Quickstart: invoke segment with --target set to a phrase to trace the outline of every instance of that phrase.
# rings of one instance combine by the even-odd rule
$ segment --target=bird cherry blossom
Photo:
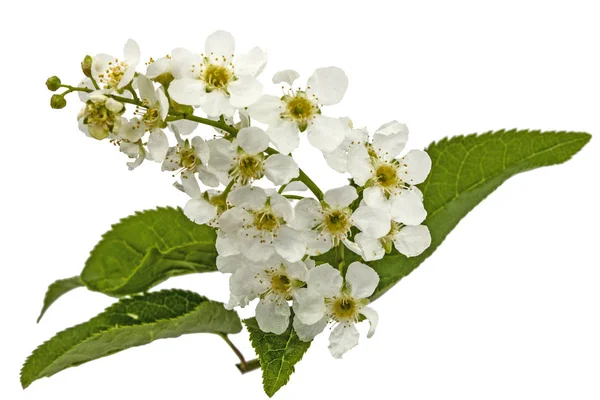
[[[269,125],[267,132],[271,140],[282,153],[287,154],[296,149],[299,143],[299,132],[307,131],[307,136],[310,143],[324,152],[332,152],[341,144],[345,137],[348,127],[344,120],[336,118],[326,117],[321,114],[321,107],[339,103],[343,97],[348,85],[348,80],[345,73],[340,68],[334,67],[318,68],[309,79],[305,88],[292,89],[292,85],[299,76],[297,72],[290,70],[278,72],[273,78],[273,83],[286,83],[290,88],[280,97],[264,94],[255,104],[248,107],[248,112],[253,119]]]

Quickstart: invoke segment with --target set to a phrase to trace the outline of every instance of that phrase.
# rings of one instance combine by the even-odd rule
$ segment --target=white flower
[[[415,226],[405,225],[392,221],[390,232],[385,236],[381,238],[373,238],[363,232],[359,233],[355,236],[354,240],[360,250],[359,253],[365,261],[371,261],[383,258],[385,254],[390,252],[392,243],[398,252],[408,257],[418,256],[430,246],[431,242],[431,236],[428,228],[424,225],[419,225]]]
[[[339,271],[328,264],[322,264],[310,270],[306,288],[297,290],[294,299],[293,307],[295,314],[293,325],[298,337],[304,341],[310,341],[323,330],[329,321],[333,321],[336,325],[330,335],[329,342],[329,349],[334,358],[341,358],[343,354],[358,344],[359,334],[355,326],[361,315],[370,321],[370,328],[367,337],[371,337],[375,332],[378,321],[378,316],[375,310],[366,306],[369,302],[368,297],[372,295],[379,282],[379,277],[373,269],[366,265],[359,262],[355,262],[349,265],[344,282]]]
[[[261,330],[265,332],[270,332],[281,335],[288,327],[291,313],[288,301],[293,300],[297,292],[307,281],[309,269],[303,261],[289,262],[277,256],[271,258],[265,262],[258,264],[245,261],[239,256],[230,256],[228,260],[220,265],[222,271],[233,272],[230,282],[231,299],[227,307],[244,306],[250,301],[256,298],[260,298],[256,308],[256,319]]]
[[[426,211],[423,205],[421,192],[413,185],[421,183],[425,180],[431,168],[431,159],[426,152],[418,150],[412,150],[403,157],[396,158],[404,148],[408,138],[408,131],[405,125],[393,121],[380,127],[373,137],[372,144],[355,147],[348,155],[348,169],[357,185],[367,187],[363,192],[363,199],[366,205],[389,212],[394,221],[407,225],[419,225],[426,218]]]
[[[306,89],[292,90],[292,84],[299,74],[290,70],[278,72],[273,79],[274,83],[286,82],[290,87],[287,93],[281,98],[269,95],[264,95],[254,104],[248,108],[249,115],[258,121],[269,125],[267,133],[275,145],[282,153],[287,154],[297,148],[299,143],[299,132],[307,131],[307,136],[310,143],[324,152],[332,152],[341,144],[345,137],[349,126],[342,120],[321,115],[321,106],[333,105],[340,102],[348,86],[348,80],[344,72],[336,67],[318,68],[309,79]]]
[[[133,80],[136,68],[140,60],[140,50],[138,44],[133,40],[129,38],[124,47],[124,60],[120,61],[115,57],[105,54],[98,54],[93,58],[92,67],[92,75],[102,90],[103,89],[112,90],[121,92],[123,88],[129,84]]]
[[[367,206],[360,206],[353,212],[350,206],[358,197],[356,189],[350,186],[344,186],[339,188],[329,190],[324,195],[324,201],[321,203],[311,198],[302,199],[295,205],[295,218],[292,224],[296,229],[303,231],[307,244],[307,254],[313,256],[325,253],[341,242],[354,251],[356,247],[347,238],[353,225],[365,232],[370,236],[378,238],[386,235],[390,229],[390,221],[389,214],[382,210]]]
[[[167,154],[169,147],[168,139],[163,130],[167,125],[166,120],[169,110],[169,101],[165,94],[163,88],[155,89],[153,83],[149,78],[140,74],[137,78],[137,82],[141,98],[142,105],[142,109],[138,108],[135,112],[141,116],[141,120],[146,130],[150,132],[148,142],[149,158],[158,162],[162,162]]]
[[[276,192],[268,196],[264,189],[256,187],[245,186],[234,190],[229,195],[227,200],[233,207],[223,213],[219,219],[220,229],[227,234],[229,238],[233,240],[239,251],[252,261],[257,262],[267,261],[275,252],[283,258],[291,262],[300,261],[305,254],[306,245],[301,233],[287,225],[294,217],[294,212],[289,200]]]
[[[299,168],[295,161],[289,156],[280,154],[264,155],[269,145],[269,138],[262,129],[255,127],[247,127],[239,130],[235,139],[231,142],[224,139],[216,139],[209,142],[211,146],[211,159],[210,164],[211,168],[226,174],[228,179],[233,179],[241,185],[246,185],[265,176],[277,186],[288,183],[299,175]]]
[[[337,148],[330,152],[323,152],[323,155],[327,163],[331,168],[340,173],[344,173],[348,172],[348,155],[354,148],[365,145],[368,141],[368,133],[366,128],[360,129],[353,129],[351,120],[344,118],[342,120],[346,121],[349,127],[346,131],[344,139]]]
[[[107,138],[112,134],[116,134],[120,131],[122,122],[121,114],[124,112],[124,105],[111,97],[107,96],[100,91],[95,91],[90,94],[85,105],[78,115],[79,127],[85,134],[96,139],[101,140]]]
[[[235,43],[231,34],[224,31],[217,31],[208,37],[205,44],[205,54],[198,55],[181,48],[173,50],[171,62],[171,72],[175,79],[169,86],[169,93],[176,102],[187,105],[201,106],[210,117],[217,117],[221,115],[228,117],[232,116],[236,108],[246,107],[254,103],[261,95],[263,86],[256,78],[264,68],[267,58],[265,53],[258,47],[234,60]]]
[[[183,211],[186,216],[192,221],[198,224],[206,224],[215,228],[218,224],[218,216],[222,213],[223,208],[219,206],[219,198],[220,194],[215,192],[211,193],[207,192],[202,193],[198,183],[194,175],[184,170],[181,174],[181,185],[177,186],[192,198],[186,204]]]
[[[186,177],[186,179],[194,178],[197,174],[201,181],[208,186],[215,187],[219,186],[219,178],[207,166],[210,156],[209,145],[200,137],[195,137],[190,140],[186,139],[184,140],[177,134],[178,145],[169,148],[163,162],[161,167],[163,171],[176,171]]]

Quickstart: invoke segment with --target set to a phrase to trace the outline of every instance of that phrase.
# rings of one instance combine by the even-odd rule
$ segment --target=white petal
[[[382,159],[386,161],[390,161],[396,158],[404,148],[408,140],[408,134],[399,133],[397,134],[385,135],[377,133],[373,137],[373,147],[377,155]]]
[[[383,135],[391,135],[400,134],[405,135],[408,139],[408,129],[407,125],[394,120],[386,123],[379,127],[375,133]]]
[[[308,188],[303,182],[299,181],[293,181],[288,184],[283,191],[283,193],[294,192],[304,192],[308,190]]]
[[[304,282],[306,282],[308,278],[309,271],[307,266],[304,261],[293,262],[289,262],[284,260],[284,264],[286,268],[287,273],[290,278]]]
[[[273,193],[270,197],[270,204],[273,211],[277,216],[283,218],[286,223],[291,222],[294,218],[294,210],[291,204],[290,200],[278,193]]]
[[[169,123],[169,129],[173,132],[183,136],[191,134],[197,127],[199,123],[185,119],[182,119]]]
[[[295,207],[295,218],[292,223],[293,227],[300,230],[309,230],[320,223],[323,220],[321,204],[317,200],[310,198],[304,198],[297,203]]]
[[[404,156],[400,161],[401,165],[400,170],[402,179],[411,185],[421,184],[427,177],[431,169],[432,162],[430,157],[426,152],[419,150],[412,150]]]
[[[151,79],[157,78],[159,76],[163,74],[171,72],[171,59],[166,57],[158,59],[152,63],[147,67],[146,76]]]
[[[321,320],[316,323],[311,325],[307,325],[301,322],[296,316],[293,321],[293,326],[296,333],[299,339],[305,342],[310,342],[319,334],[324,330],[329,320],[328,316],[323,317]]]
[[[367,333],[367,338],[371,338],[374,334],[375,333],[379,318],[378,313],[373,309],[369,307],[363,307],[360,312],[363,316],[367,318],[370,324],[370,328],[368,334]]]
[[[205,46],[205,56],[213,60],[217,57],[225,57],[230,60],[235,51],[235,42],[233,36],[228,32],[222,30],[218,30],[212,34],[206,39]]]
[[[235,273],[238,269],[246,267],[250,264],[248,261],[243,255],[239,254],[229,255],[227,256],[219,254],[216,259],[216,265],[218,270],[223,273]]]
[[[235,107],[232,106],[229,100],[226,95],[222,91],[214,90],[204,96],[201,106],[208,116],[211,117],[216,118],[222,115],[226,117],[232,117],[235,111]]]
[[[254,119],[259,122],[267,124],[277,124],[280,120],[280,115],[284,104],[280,98],[270,95],[262,95],[256,102],[248,107],[248,114]]]
[[[324,297],[333,297],[339,295],[343,283],[343,279],[339,270],[335,269],[329,264],[322,264],[310,270],[309,277],[307,282],[308,288],[315,291]]]
[[[416,226],[404,226],[394,237],[394,245],[398,251],[408,257],[418,256],[430,246],[431,242],[431,236],[428,227],[423,225]]]
[[[400,194],[394,196],[390,198],[391,209],[392,220],[408,225],[419,225],[425,220],[427,213],[423,205],[422,199],[418,192],[412,189],[402,190]]]
[[[378,260],[384,257],[385,253],[385,250],[380,240],[375,238],[370,237],[361,232],[354,236],[355,243],[360,247],[362,256],[365,261],[371,261]]]
[[[347,160],[347,152],[340,146],[331,152],[327,152],[323,153],[323,155],[327,163],[331,168],[340,173],[348,172]]]
[[[352,202],[358,198],[358,195],[355,188],[347,185],[348,186],[344,186],[326,191],[324,195],[324,201],[330,206],[334,208],[341,208],[348,207]]]
[[[255,298],[268,289],[267,283],[264,280],[256,279],[257,272],[255,268],[244,267],[246,268],[241,268],[231,275],[229,282],[231,293],[239,297],[243,297],[250,301]]]
[[[194,175],[188,172],[183,172],[181,175],[181,179],[182,185],[184,192],[194,199],[201,197],[201,192],[200,187],[197,180]]]
[[[156,129],[150,133],[147,145],[151,159],[158,162],[163,162],[166,156],[167,152],[169,148],[169,143],[166,134],[162,130]]]
[[[168,91],[174,101],[180,104],[196,106],[202,104],[206,95],[205,84],[201,81],[190,78],[175,79],[170,85]]]
[[[209,140],[208,143],[210,153],[209,166],[219,171],[228,172],[233,165],[233,160],[236,155],[236,148],[232,144],[232,143],[225,139],[220,138],[218,139]]]
[[[379,276],[373,269],[365,264],[358,262],[353,262],[348,268],[346,275],[346,282],[349,286],[351,295],[356,299],[361,299],[366,298],[373,294],[379,282]]]
[[[130,65],[138,65],[141,55],[139,46],[135,40],[129,39],[126,43],[124,47],[124,57],[125,61]]]
[[[119,137],[128,141],[134,143],[141,139],[145,133],[145,127],[141,123],[141,121],[137,118],[133,118],[129,121],[123,121],[121,125],[121,129],[119,131]]]
[[[367,149],[363,146],[358,146],[350,151],[348,155],[348,169],[356,184],[362,186],[373,176],[374,172]]]
[[[219,221],[219,226],[222,230],[228,234],[237,234],[243,224],[244,224],[251,220],[251,215],[246,211],[241,208],[235,207],[226,211],[220,216]]]
[[[263,70],[266,64],[267,60],[267,54],[260,47],[255,47],[247,53],[240,56],[236,57],[235,66],[235,71],[237,76],[249,75],[255,77],[259,75]]]
[[[234,240],[232,240],[232,237],[228,235],[221,231],[217,232],[217,237],[215,245],[218,254],[224,256],[228,256],[232,255],[239,254],[239,251]]]
[[[169,100],[166,95],[163,86],[156,91],[160,111],[160,115],[161,121],[165,121],[168,115],[169,109]]]
[[[198,66],[203,60],[201,56],[193,53],[186,49],[182,48],[176,48],[171,53],[171,59],[170,68],[172,74],[176,80],[184,78],[197,78],[193,72],[194,66]]]
[[[204,139],[198,136],[191,139],[191,144],[194,150],[195,155],[200,159],[203,164],[206,164],[209,160],[210,153],[208,145]]]
[[[137,78],[137,83],[140,96],[142,100],[147,100],[150,104],[154,104],[156,101],[156,92],[153,84],[151,80],[145,76],[140,74]]]
[[[79,88],[86,88],[91,90],[95,89],[91,80],[88,76],[81,81],[78,85]],[[76,92],[78,93],[79,98],[82,102],[86,102],[89,98],[89,94],[87,92],[81,91]]]
[[[133,66],[129,66],[124,72],[117,86],[118,89],[121,89],[128,85],[133,79],[135,75],[135,67]],[[125,94],[124,94],[127,98],[129,96]],[[125,92],[128,93],[130,92]]]
[[[303,324],[310,325],[314,324],[321,320],[325,315],[326,309],[325,300],[323,296],[317,292],[309,288],[302,288],[297,290],[294,292],[293,303],[293,308],[296,316]]]
[[[295,161],[289,156],[281,154],[275,154],[268,157],[264,163],[266,177],[277,186],[285,184],[289,182],[294,178],[299,177],[299,168]]]
[[[262,208],[264,206],[267,199],[267,195],[263,189],[258,187],[245,186],[233,190],[229,194],[227,199],[233,206],[240,207],[253,210]]]
[[[123,109],[124,105],[120,102],[112,98],[108,98],[105,103],[105,107],[110,111],[114,113],[118,113],[119,112]]]
[[[197,173],[199,178],[202,182],[204,184],[211,187],[218,187],[220,184],[220,180],[215,171],[208,168],[202,165],[199,168]]]
[[[333,105],[339,103],[342,99],[348,86],[348,79],[344,71],[336,67],[318,68],[309,79],[307,86],[308,86],[307,93],[309,96],[316,95],[318,99],[318,103],[324,105]]]
[[[190,199],[184,208],[184,213],[189,219],[198,224],[205,224],[216,218],[217,214],[216,207],[206,201],[202,199]]]
[[[367,188],[363,192],[363,199],[366,205],[383,210],[389,213],[390,211],[390,204],[383,191],[381,187],[377,186],[372,186]]]
[[[259,326],[262,331],[277,334],[277,335],[282,334],[286,331],[289,325],[290,313],[290,309],[287,302],[274,301],[267,298],[261,300],[258,304],[256,310],[256,319]]]
[[[325,253],[330,250],[333,246],[333,239],[331,235],[323,234],[313,230],[304,232],[304,236],[306,241],[306,253],[311,256],[317,256]]]
[[[329,347],[330,352],[334,358],[341,358],[343,354],[357,345],[359,340],[359,334],[354,324],[347,324],[339,323],[331,333],[329,339]]]
[[[248,127],[240,129],[236,138],[235,143],[244,150],[247,154],[255,155],[262,152],[268,148],[269,144],[269,138],[265,132],[261,129],[257,127]]]
[[[255,103],[262,96],[263,87],[262,83],[252,76],[247,75],[241,77],[228,85],[228,90],[230,94],[230,103],[233,107],[240,108],[247,107]]]
[[[290,86],[292,86],[294,81],[299,77],[299,73],[294,70],[283,70],[278,72],[273,76],[272,81],[274,84],[278,84],[282,82],[286,83]]]
[[[93,56],[92,67],[92,74],[93,78],[97,81],[98,85],[102,88],[104,85],[102,81],[98,75],[106,74],[109,67],[109,63],[113,63],[116,62],[116,58],[107,54],[101,53]]]
[[[277,149],[283,154],[289,154],[297,148],[300,142],[298,130],[296,124],[286,121],[285,121],[277,125],[271,125],[266,132]]]
[[[375,238],[383,237],[389,233],[391,226],[390,214],[386,210],[367,206],[361,206],[352,214],[352,218],[356,227],[357,227],[368,236]]]
[[[289,261],[292,262],[300,261],[306,252],[306,246],[303,235],[299,232],[283,224],[280,228],[276,238],[275,237],[274,244],[275,250],[280,256]]]
[[[307,137],[311,145],[324,152],[332,152],[341,144],[344,139],[349,128],[343,120],[336,118],[326,117],[321,115],[317,115],[312,123],[307,127]]]
[[[241,229],[238,234],[238,239],[240,244],[240,248],[248,259],[258,263],[262,263],[268,260],[272,256],[275,251],[272,244],[272,235],[270,232],[260,231],[254,228]]]

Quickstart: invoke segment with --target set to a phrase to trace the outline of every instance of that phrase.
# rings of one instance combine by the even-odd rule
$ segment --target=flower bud
[[[60,109],[64,108],[67,104],[66,100],[63,95],[57,94],[53,94],[50,101],[51,108],[56,109]]]
[[[92,67],[92,64],[93,60],[91,56],[87,55],[86,55],[81,63],[81,67],[84,75],[87,77],[91,77],[92,75],[91,71]]]
[[[61,80],[56,76],[51,76],[53,77],[48,78],[46,82],[46,85],[49,91],[55,91],[59,89],[61,84]]]

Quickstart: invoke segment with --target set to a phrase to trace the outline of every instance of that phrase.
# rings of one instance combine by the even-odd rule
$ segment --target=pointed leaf
[[[216,252],[215,245],[216,235],[213,229],[205,225],[198,225],[188,219],[180,209],[166,208],[139,212],[122,220],[113,226],[111,230],[104,234],[102,239],[92,251],[81,274],[81,278],[89,289],[113,296],[121,296],[143,292],[171,277],[198,272],[207,272],[216,270]]]
[[[75,276],[75,277],[59,280],[56,281],[49,286],[44,298],[43,307],[37,320],[38,324],[45,313],[52,304],[59,298],[63,295],[72,290],[76,288],[84,286],[84,284],[81,280],[79,276]]]
[[[423,224],[428,225],[432,238],[431,246],[420,256],[408,258],[396,252],[369,264],[380,274],[380,283],[372,299],[377,298],[420,265],[425,259],[431,255],[464,216],[511,176],[540,167],[563,163],[568,160],[582,148],[591,138],[590,134],[577,132],[560,132],[520,131],[512,130],[478,135],[458,136],[432,144],[426,149],[432,160],[432,168],[428,179],[419,186],[424,196],[424,205],[429,215]]]
[[[209,300],[195,293],[181,290],[164,290],[121,300],[108,308],[104,312],[84,323],[62,331],[36,349],[25,362],[21,372],[21,383],[24,388],[28,387],[32,382],[43,377],[48,377],[67,368],[109,355],[125,349],[150,343],[156,339],[172,338],[191,333],[237,333],[241,331],[241,323],[236,312],[224,309],[223,304]]]
[[[271,397],[282,387],[289,381],[290,377],[294,371],[294,365],[301,360],[303,356],[310,346],[311,342],[304,342],[299,339],[292,327],[291,322],[287,331],[280,335],[261,331],[255,318],[243,320],[250,334],[250,340],[258,356],[263,374],[263,386],[267,395]]]

